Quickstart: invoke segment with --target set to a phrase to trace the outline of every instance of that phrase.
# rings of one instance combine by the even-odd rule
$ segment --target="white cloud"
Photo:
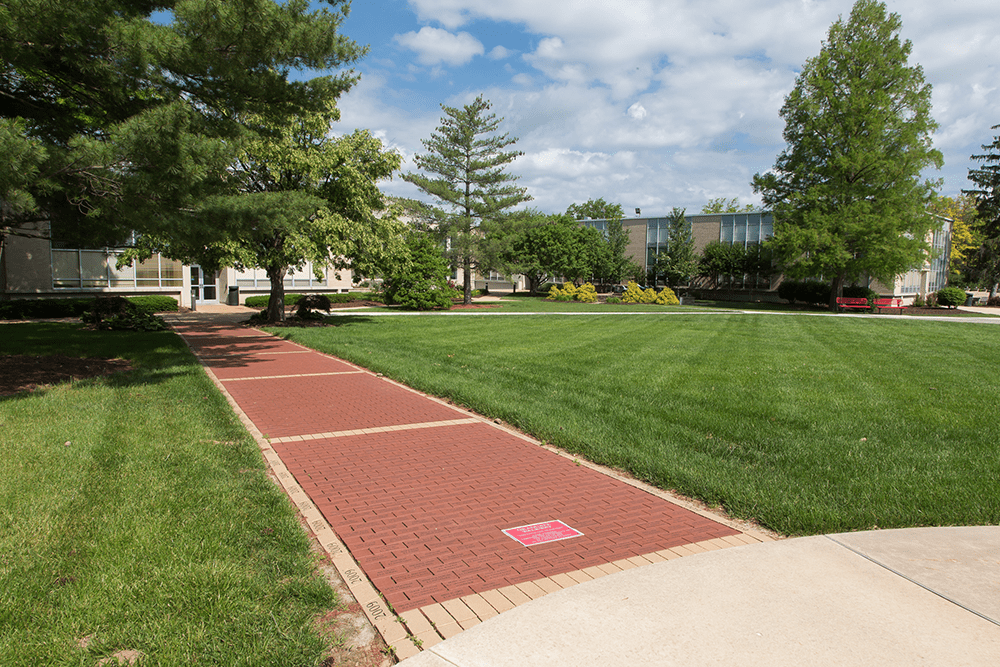
[[[501,45],[498,45],[491,50],[488,55],[489,58],[495,60],[501,60],[507,58],[515,52],[506,48]]]
[[[454,34],[442,29],[425,26],[418,32],[408,32],[395,37],[396,42],[402,46],[416,52],[418,60],[423,65],[434,65],[445,64],[453,66],[463,65],[471,61],[474,56],[484,54],[483,44],[469,33],[465,32]]]
[[[498,78],[470,78],[441,93],[445,104],[461,104],[483,91],[507,119],[503,129],[520,138],[518,148],[527,154],[513,165],[543,210],[564,210],[569,203],[599,196],[656,214],[657,206],[699,208],[709,197],[738,196],[745,202],[756,201],[749,184],[754,173],[769,169],[783,146],[780,108],[805,60],[818,54],[831,22],[850,13],[854,0],[719,0],[709,3],[686,0],[565,0],[556,4],[530,0],[408,0],[419,20],[448,29],[425,27],[399,43],[414,50],[421,66],[464,64],[485,51],[482,42],[507,44],[489,51],[490,59],[507,59]],[[1000,122],[1000,17],[993,0],[887,0],[888,9],[902,15],[902,37],[914,43],[909,63],[922,65],[926,80],[933,85],[934,117],[941,126],[933,139],[947,161],[943,172],[945,194],[964,188],[970,155],[994,137],[990,126]],[[436,125],[440,114],[413,119],[385,88],[378,95],[389,101],[400,130],[395,136],[413,152]],[[374,102],[368,112],[384,115]]]

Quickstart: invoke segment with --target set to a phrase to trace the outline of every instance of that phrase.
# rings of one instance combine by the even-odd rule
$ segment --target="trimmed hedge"
[[[368,293],[335,293],[322,295],[329,299],[331,304],[348,303],[358,300],[372,300]],[[252,308],[266,308],[269,300],[269,295],[256,295],[247,297],[245,301],[246,306]],[[285,306],[296,306],[305,295],[294,293],[286,293],[284,299]]]
[[[76,297],[74,298],[39,299],[18,299],[7,301],[0,301],[0,319],[12,320],[25,319],[50,319],[80,317],[94,306],[95,297]],[[143,312],[149,313],[166,312],[174,312],[178,310],[178,303],[176,299],[162,295],[142,295],[126,297],[128,301],[134,304]]]
[[[162,295],[141,295],[126,297],[129,301],[137,306],[142,310],[149,313],[168,312],[177,312],[180,306],[175,298]]]
[[[944,287],[937,292],[937,301],[939,305],[954,308],[965,303],[967,296],[963,289],[956,287]]]

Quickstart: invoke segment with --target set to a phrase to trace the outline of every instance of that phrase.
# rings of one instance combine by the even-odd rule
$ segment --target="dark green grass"
[[[753,519],[785,534],[810,534],[882,527],[1000,523],[1000,408],[996,399],[1000,390],[1000,326],[987,324],[817,317],[805,315],[714,315],[625,317],[354,317],[329,328],[279,331],[307,345],[352,360],[408,384],[471,407],[599,463],[624,468],[643,480],[721,505],[736,516]]]
[[[0,326],[3,353],[52,353],[129,358],[137,369],[108,378],[80,381],[0,400],[0,665],[88,665],[125,648],[143,652],[147,665],[314,665],[320,663],[326,642],[312,626],[313,618],[338,604],[330,587],[315,573],[307,539],[286,500],[266,475],[258,448],[178,337],[171,333],[88,332],[69,324],[21,324]],[[78,647],[79,639],[93,637],[87,648]]]

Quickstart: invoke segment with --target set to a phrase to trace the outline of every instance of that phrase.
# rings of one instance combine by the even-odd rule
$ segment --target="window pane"
[[[79,260],[79,255],[77,250],[52,250],[52,278],[54,287],[80,287]]]
[[[107,287],[109,283],[108,276],[108,266],[107,257],[103,251],[80,251],[80,257],[82,273],[82,287]]]
[[[111,278],[111,287],[130,287],[134,285],[134,280],[135,272],[132,265],[127,265],[117,269],[117,254],[108,258],[108,267]]]
[[[140,287],[159,287],[159,255],[153,255],[153,256],[139,263],[135,269],[136,281],[136,285]]]
[[[180,261],[168,259],[164,257],[160,257],[160,273],[162,286],[174,286],[178,287],[182,285],[183,281],[182,274],[183,265]]]

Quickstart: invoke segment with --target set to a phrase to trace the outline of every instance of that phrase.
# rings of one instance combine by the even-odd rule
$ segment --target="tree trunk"
[[[267,273],[270,283],[270,292],[266,315],[267,322],[282,322],[285,320],[284,297],[284,278],[287,271],[287,267],[277,266],[268,266]]]
[[[838,311],[837,302],[837,298],[842,296],[844,283],[845,283],[845,276],[842,274],[838,274],[833,280],[831,288],[831,293],[829,305],[831,311],[836,312]]]
[[[467,256],[463,258],[463,277],[464,295],[463,304],[467,305],[471,304],[472,281],[471,280],[471,259]]]

